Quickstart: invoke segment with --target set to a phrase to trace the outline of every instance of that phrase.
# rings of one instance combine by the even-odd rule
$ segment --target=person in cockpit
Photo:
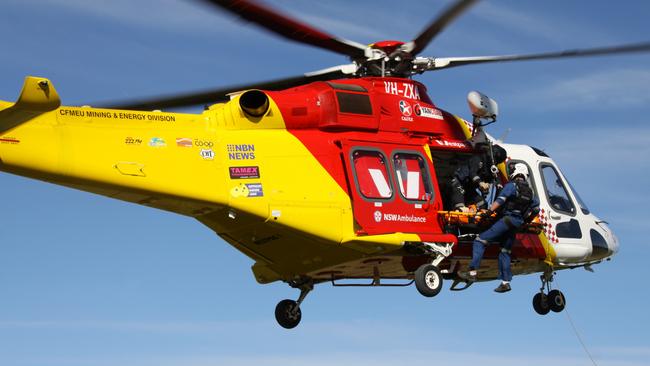
[[[482,193],[487,192],[489,185],[480,175],[480,171],[483,163],[479,156],[473,156],[466,161],[459,164],[449,182],[449,198],[450,204],[453,210],[465,212],[469,212],[468,206],[475,205],[477,209],[483,209],[487,207]]]
[[[529,181],[529,172],[527,166],[522,163],[516,163],[510,174],[510,180],[499,193],[497,197],[485,214],[488,218],[494,212],[501,209],[501,217],[487,230],[481,233],[473,243],[473,254],[467,277],[468,281],[476,281],[478,269],[486,247],[491,243],[500,242],[501,248],[498,259],[498,266],[499,270],[498,277],[502,282],[494,291],[500,293],[506,292],[511,290],[510,282],[512,278],[511,265],[511,252],[517,230],[525,223],[533,219],[539,211],[539,200],[534,194]]]

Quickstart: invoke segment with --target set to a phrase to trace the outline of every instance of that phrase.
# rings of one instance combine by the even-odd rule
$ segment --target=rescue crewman
[[[453,210],[468,212],[467,206],[474,204],[479,209],[485,208],[486,204],[482,194],[480,192],[485,193],[489,188],[489,183],[485,182],[480,173],[483,163],[479,156],[473,156],[458,166],[449,182],[449,186],[450,192],[449,196],[450,204]]]
[[[502,282],[494,291],[500,293],[506,292],[511,290],[510,282],[512,278],[511,265],[511,251],[517,230],[524,224],[536,216],[539,210],[539,199],[535,197],[529,182],[529,172],[527,166],[522,163],[516,163],[510,175],[510,180],[503,188],[485,215],[488,217],[501,207],[503,215],[490,228],[479,235],[473,243],[473,254],[467,277],[469,281],[475,281],[477,277],[477,272],[486,247],[492,242],[500,242],[501,248],[498,258],[498,278]]]
[[[479,209],[485,209],[487,205],[485,198],[490,188],[490,183],[494,182],[495,178],[491,171],[491,167],[505,161],[507,155],[504,149],[498,145],[490,145],[481,144],[476,148],[482,151],[482,154],[472,156],[458,165],[453,175],[448,184],[449,190],[449,207],[454,210],[468,212],[467,206],[474,205]]]

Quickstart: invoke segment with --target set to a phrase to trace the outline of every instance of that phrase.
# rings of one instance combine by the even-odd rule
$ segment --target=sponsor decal
[[[385,221],[394,222],[404,222],[421,223],[425,223],[427,222],[427,218],[413,215],[404,215],[389,213],[383,213],[383,217],[381,218]]]
[[[76,109],[60,108],[58,113],[62,116],[71,117],[86,117],[93,118],[116,119],[128,120],[149,121],[175,122],[176,118],[174,115],[158,113],[132,112],[118,112],[102,111],[83,109]]]
[[[205,160],[214,160],[215,155],[213,150],[211,149],[201,149],[200,153],[201,157]]]
[[[228,144],[227,146],[228,156],[229,160],[255,160],[255,144]]]
[[[246,184],[247,187],[249,192],[247,197],[262,197],[263,195],[262,183],[255,183],[253,184]]]
[[[410,116],[413,114],[412,107],[408,102],[404,100],[400,100],[399,103],[399,108],[402,115],[401,118],[402,121],[412,122],[414,118]]]
[[[124,142],[125,142],[126,145],[141,145],[143,141],[141,138],[126,137]]]
[[[384,81],[385,91],[386,94],[390,94],[406,98],[420,100],[419,92],[417,88],[414,84],[410,83],[396,82],[388,81]]]
[[[468,148],[470,147],[467,142],[456,141],[452,141],[436,139],[436,143],[441,146],[456,148]]]
[[[19,144],[20,142],[20,140],[16,138],[12,137],[0,137],[0,143],[5,144]]]
[[[157,148],[164,147],[166,147],[166,141],[162,138],[157,137],[153,137],[149,142],[149,146]]]
[[[263,189],[261,183],[253,183],[251,184],[241,184],[231,189],[230,193],[233,197],[237,198],[242,197],[263,197]]]
[[[399,109],[403,116],[411,116],[412,114],[412,109],[411,104],[404,100],[400,100],[399,103]]]
[[[374,218],[375,222],[379,223],[380,221],[381,223],[382,217],[382,213],[379,211],[375,211],[374,214]]]
[[[207,148],[211,148],[215,145],[214,144],[213,142],[208,140],[194,139],[194,145],[198,147]]]
[[[176,145],[179,147],[191,147],[193,146],[192,139],[188,138],[176,138]]]
[[[242,167],[229,167],[229,173],[231,179],[256,179],[260,178],[259,166],[244,166]]]
[[[443,120],[443,116],[441,111],[437,109],[416,104],[414,107],[414,111],[417,116],[421,117],[434,119]]]

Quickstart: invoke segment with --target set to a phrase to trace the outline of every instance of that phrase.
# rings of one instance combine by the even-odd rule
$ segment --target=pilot
[[[510,174],[510,180],[502,189],[486,214],[488,216],[498,209],[502,208],[502,216],[490,228],[479,235],[473,243],[473,256],[469,268],[467,279],[474,282],[477,277],[477,272],[486,247],[489,243],[498,242],[502,245],[498,258],[499,278],[502,282],[494,291],[500,293],[506,292],[511,290],[510,282],[512,278],[511,265],[511,251],[517,230],[525,223],[533,219],[539,211],[539,200],[535,195],[529,183],[529,172],[527,166],[522,163],[516,163]]]

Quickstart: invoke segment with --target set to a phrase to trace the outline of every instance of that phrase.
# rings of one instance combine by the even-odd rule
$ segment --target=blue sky
[[[502,296],[491,292],[496,283],[479,284],[464,293],[443,292],[433,300],[421,297],[413,288],[335,288],[322,284],[304,302],[302,324],[291,332],[278,327],[272,313],[278,300],[297,297],[296,291],[283,284],[257,285],[250,271],[251,261],[192,219],[1,173],[0,248],[0,364],[17,366],[70,365],[332,365],[389,365],[412,362],[500,365],[591,365],[569,323],[569,315],[599,365],[643,365],[650,356],[650,318],[647,311],[648,246],[646,212],[650,199],[647,190],[650,180],[650,55],[473,66],[432,73],[416,78],[428,85],[430,97],[441,107],[467,117],[465,97],[469,90],[478,89],[500,102],[501,118],[489,131],[497,137],[509,128],[508,142],[530,144],[544,149],[554,158],[595,214],[610,222],[623,247],[611,262],[595,266],[595,274],[580,269],[560,272],[556,283],[567,296],[567,312],[541,317],[533,312],[530,299],[539,286],[537,276],[516,277],[511,292]],[[274,79],[345,63],[345,58],[307,46],[290,43],[191,1],[4,0],[0,17],[0,33],[4,35],[0,60],[0,100],[15,100],[26,75],[50,77],[66,105],[74,105]],[[431,56],[461,56],[534,52],[648,41],[650,5],[640,1],[483,1],[439,36],[423,54]],[[333,1],[277,0],[270,3],[334,34],[363,43],[386,39],[411,40],[441,8],[444,1]]]

